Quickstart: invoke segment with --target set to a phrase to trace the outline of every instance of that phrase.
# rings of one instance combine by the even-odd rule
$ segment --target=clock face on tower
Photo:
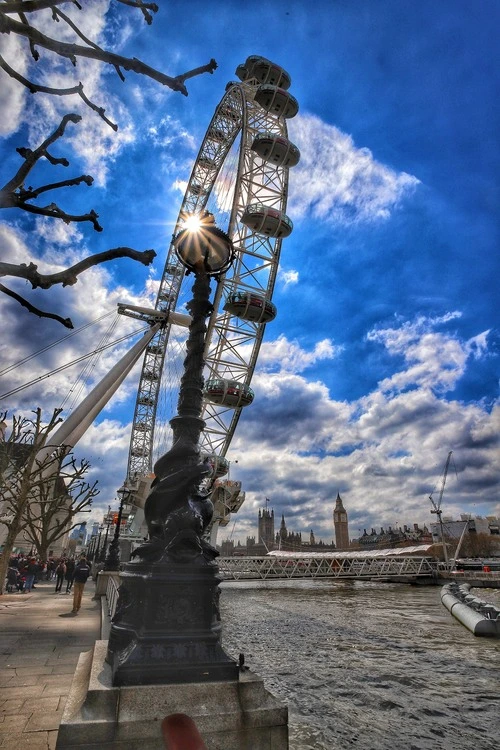
[[[345,513],[341,513],[340,515],[340,519],[342,522],[346,522],[347,520],[347,514]]]

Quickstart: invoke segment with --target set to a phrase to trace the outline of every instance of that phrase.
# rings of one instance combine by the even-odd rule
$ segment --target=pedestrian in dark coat
[[[66,572],[66,563],[63,557],[59,562],[55,572],[56,574],[56,584],[55,593],[61,591],[63,582]]]
[[[69,593],[71,591],[73,584],[73,579],[75,568],[75,562],[72,558],[66,562],[66,571],[65,576],[66,584],[66,593]]]
[[[79,610],[81,606],[82,597],[85,585],[91,571],[90,567],[85,557],[83,557],[78,562],[74,571],[74,586],[73,613],[76,614]]]

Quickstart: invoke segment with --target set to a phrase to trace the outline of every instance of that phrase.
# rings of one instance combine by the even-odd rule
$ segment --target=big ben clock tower
[[[349,546],[348,517],[339,493],[337,493],[336,504],[333,513],[333,518],[335,533],[336,548],[340,550],[347,550]]]

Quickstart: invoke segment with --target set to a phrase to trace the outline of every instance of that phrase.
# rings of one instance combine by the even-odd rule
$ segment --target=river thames
[[[362,750],[497,750],[500,740],[500,639],[477,638],[451,616],[440,602],[440,586],[415,586],[357,581],[303,580],[223,582],[221,605],[224,647],[234,658],[243,651],[247,666],[263,678],[268,689],[289,704],[290,750],[343,750],[350,747]],[[500,606],[500,590],[475,590],[477,596]]]

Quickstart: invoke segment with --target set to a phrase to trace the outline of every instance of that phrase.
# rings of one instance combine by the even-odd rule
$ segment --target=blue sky
[[[151,27],[144,24],[139,13],[102,0],[86,5],[85,29],[93,38],[173,75],[217,59],[216,73],[188,80],[188,99],[129,73],[125,84],[88,62],[78,68],[94,95],[121,127],[116,135],[89,111],[52,150],[71,159],[67,177],[86,172],[96,177],[93,188],[76,187],[57,198],[69,210],[97,209],[104,233],[3,211],[2,257],[23,262],[28,251],[45,269],[122,243],[139,249],[156,248],[159,261],[150,271],[125,259],[88,273],[74,287],[29,295],[42,306],[72,317],[76,327],[115,307],[118,300],[150,298],[157,284],[186,181],[210,119],[237,65],[255,53],[279,63],[290,73],[300,112],[289,124],[289,135],[303,153],[299,166],[290,171],[289,212],[295,230],[283,244],[280,277],[274,295],[279,317],[268,326],[254,380],[256,400],[244,413],[230,448],[231,478],[241,480],[248,497],[236,519],[235,539],[255,532],[257,510],[268,496],[293,530],[330,540],[333,502],[339,489],[349,514],[351,536],[366,527],[431,521],[428,495],[439,480],[448,451],[453,449],[457,475],[451,471],[443,502],[444,513],[500,514],[498,487],[498,327],[499,81],[496,34],[500,13],[497,2],[360,0],[308,3],[162,3]],[[27,95],[0,70],[2,177],[6,182],[18,165],[17,145],[37,146],[66,111],[80,111],[77,103]],[[124,477],[137,372],[80,444],[102,486],[95,506],[107,506]],[[3,319],[2,362],[12,363],[65,334],[55,322],[36,319],[5,298],[0,298]],[[1,379],[2,392],[90,349],[105,328],[85,333]],[[3,401],[9,412],[57,406],[79,372],[75,368]],[[47,52],[42,73],[51,82],[69,74],[64,64],[55,65]],[[14,39],[2,38],[3,54],[25,60]],[[32,184],[54,181],[54,168],[40,165]],[[93,371],[94,380],[111,366],[114,355],[107,353]],[[24,283],[12,282],[11,287],[26,292]],[[50,15],[42,22],[53,33]]]

